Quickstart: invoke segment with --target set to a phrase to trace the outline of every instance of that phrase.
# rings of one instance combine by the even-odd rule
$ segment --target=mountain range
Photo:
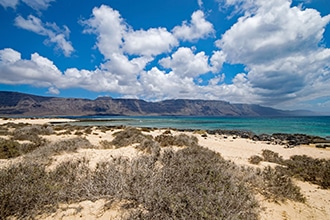
[[[66,98],[39,96],[23,93],[4,91],[0,91],[0,116],[85,116],[102,115],[149,116],[208,116],[281,116],[304,115],[312,115],[314,112],[304,111],[288,111],[271,108],[253,104],[232,104],[228,102],[213,100],[195,100],[181,99],[167,100],[156,102],[149,102],[138,99],[116,99],[109,97],[100,97],[94,100],[77,98]]]

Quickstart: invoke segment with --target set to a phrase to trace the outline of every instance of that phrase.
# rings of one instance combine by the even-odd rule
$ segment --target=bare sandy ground
[[[59,123],[71,122],[75,121],[75,120],[63,118],[11,118],[3,119],[5,118],[0,118],[0,125],[1,125],[12,122],[13,123],[18,123],[16,124],[22,123],[35,124],[39,124],[54,123],[52,122]]]
[[[220,135],[208,135],[202,138],[201,134],[194,134],[188,131],[187,135],[195,135],[199,140],[199,144],[221,154],[225,159],[230,160],[239,165],[258,167],[262,168],[273,164],[266,162],[262,162],[258,165],[253,165],[248,162],[248,158],[254,155],[261,155],[262,149],[268,149],[278,153],[285,159],[289,158],[293,155],[307,155],[311,157],[330,159],[330,149],[321,149],[314,146],[299,146],[292,148],[286,148],[280,145],[275,145],[229,136],[225,137]],[[321,189],[317,186],[306,182],[294,181],[300,187],[302,192],[307,199],[306,203],[288,201],[284,203],[276,203],[265,200],[262,196],[258,196],[262,209],[260,217],[261,220],[277,220],[296,219],[303,220],[305,219],[326,220],[330,219],[330,190]],[[120,204],[126,201],[118,201],[114,202],[109,206],[105,200],[98,200],[96,201],[86,201],[75,204],[63,204],[58,211],[50,216],[41,216],[40,219],[65,219],[69,220],[80,219],[120,219],[120,216],[126,214],[120,209]],[[75,158],[86,157],[91,160],[91,166],[96,163],[114,157],[122,156],[130,159],[141,154],[132,146],[118,149],[81,149],[76,153],[60,155],[54,158],[54,163],[50,166],[55,166],[61,162]],[[89,135],[83,135],[96,147],[101,140],[106,140],[111,141],[113,138],[112,134],[117,131],[100,132],[94,128],[93,132]],[[6,120],[0,119],[0,125],[9,122],[19,123],[42,124],[52,122],[70,122],[66,119],[10,119]],[[53,142],[58,140],[72,137],[72,135],[65,135],[61,136],[52,135],[44,137]],[[145,134],[156,136],[162,134],[165,130],[158,129]],[[180,133],[177,131],[171,131],[173,135]]]

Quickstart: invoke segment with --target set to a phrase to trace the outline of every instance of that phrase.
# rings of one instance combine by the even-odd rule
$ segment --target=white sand
[[[15,123],[20,123],[37,124],[55,123],[75,122],[73,121],[76,121],[72,119],[60,118],[7,118],[9,119],[0,118],[0,125],[2,125],[10,122]]]

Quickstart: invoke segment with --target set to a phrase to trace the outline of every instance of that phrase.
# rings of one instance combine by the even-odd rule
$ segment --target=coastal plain
[[[13,125],[18,125],[22,128],[30,126],[43,126],[52,132],[38,135],[43,141],[38,148],[44,145],[51,145],[57,142],[77,138],[81,138],[88,141],[87,147],[78,147],[72,151],[64,150],[52,155],[46,166],[46,171],[50,172],[66,162],[84,160],[88,161],[88,167],[92,170],[97,168],[98,164],[117,158],[121,158],[128,161],[138,157],[142,157],[149,153],[148,150],[139,150],[138,143],[134,143],[121,147],[113,147],[111,143],[115,140],[118,133],[126,129],[126,127],[100,127],[96,126],[84,127],[79,127],[67,133],[64,126],[75,120],[54,118],[30,119],[21,118],[17,119],[7,118],[0,120],[0,126],[7,129],[8,133],[1,132],[0,137],[4,140],[8,140],[14,137],[15,130]],[[181,131],[174,129],[157,129],[137,128],[144,135],[153,140],[165,134],[169,134],[174,137],[182,135],[196,139],[199,146],[217,153],[227,161],[242,169],[264,170],[270,167],[274,168],[282,165],[278,163],[262,160],[257,163],[251,163],[251,157],[256,156],[262,158],[265,151],[273,152],[282,160],[288,160],[296,155],[306,155],[312,158],[330,160],[330,149],[326,147],[317,149],[315,144],[303,145],[288,147],[284,145],[268,142],[251,140],[234,135],[212,134],[200,130],[192,131]],[[292,178],[293,183],[297,186],[305,199],[304,202],[294,201],[289,199],[279,200],[270,199],[257,191],[254,195],[259,205],[258,218],[263,220],[270,219],[330,219],[330,190],[310,182],[304,181],[298,178]],[[78,201],[58,204],[52,212],[43,213],[39,211],[34,217],[38,219],[122,219],[127,215],[125,208],[131,204],[126,200],[112,199],[110,203],[108,198],[99,197]],[[5,169],[30,157],[23,155],[10,158],[0,159],[0,169]],[[172,151],[177,151],[188,146],[168,146]],[[16,140],[23,145],[32,140]],[[14,215],[5,217],[9,219],[21,218]],[[164,151],[162,147],[160,152]]]

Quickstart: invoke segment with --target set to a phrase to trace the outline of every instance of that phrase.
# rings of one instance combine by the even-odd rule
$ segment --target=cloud
[[[203,1],[201,0],[197,0],[199,7],[202,8],[203,6]]]
[[[97,43],[96,45],[100,51],[106,59],[110,59],[113,53],[121,53],[121,49],[123,42],[123,36],[127,31],[129,27],[124,21],[119,12],[105,5],[103,5],[98,8],[96,6],[93,10],[92,17],[89,19],[81,22],[85,27],[84,33],[92,33],[97,35]]]
[[[54,0],[21,0],[30,7],[38,11],[40,10],[44,10],[48,8],[50,5],[50,3],[56,1]]]
[[[226,54],[222,51],[214,51],[212,57],[211,56],[210,61],[212,68],[211,72],[215,73],[219,72],[222,68],[222,67],[226,60]]]
[[[5,8],[9,7],[14,8],[16,8],[17,4],[18,6],[19,0],[0,0],[0,5],[1,5]]]
[[[46,10],[50,5],[50,3],[55,1],[57,0],[22,0],[25,4],[37,11],[42,10]],[[1,5],[5,8],[9,7],[13,8],[17,8],[15,7],[21,2],[18,0],[0,0],[0,5]]]
[[[199,10],[197,11],[196,11],[192,14],[190,24],[186,21],[183,22],[181,26],[177,26],[173,28],[172,33],[173,31],[174,36],[185,41],[197,41],[195,40],[206,38],[210,36],[214,35],[215,31],[213,27],[213,24],[205,20],[205,16],[203,11]]]
[[[164,28],[151,28],[147,30],[130,31],[125,34],[124,39],[124,43],[123,47],[124,51],[130,54],[140,55],[153,56],[158,55],[165,52],[171,52],[172,48],[178,45],[178,41],[173,35]]]
[[[304,95],[304,100],[314,95],[328,93],[317,88],[325,87],[321,85],[329,82],[329,49],[320,46],[322,40],[325,27],[330,21],[330,15],[322,17],[319,12],[313,9],[303,9],[299,7],[291,7],[291,1],[287,0],[274,0],[264,1],[258,0],[256,1],[247,1],[247,5],[243,5],[245,12],[232,27],[223,34],[222,38],[216,41],[216,45],[220,48],[226,57],[226,61],[235,64],[244,64],[248,73],[246,77],[250,86],[258,96],[258,101],[264,104],[271,105],[298,100]],[[226,1],[240,7],[243,1],[236,0],[230,1]],[[319,80],[322,79],[323,83]]]
[[[53,43],[56,45],[56,49],[61,50],[64,54],[65,56],[69,56],[74,52],[74,48],[72,47],[72,43],[66,39],[66,38],[70,37],[69,36],[70,31],[67,26],[64,26],[63,29],[59,28],[55,23],[48,23],[44,24],[40,19],[32,15],[29,15],[26,20],[21,16],[17,16],[15,20],[15,24],[16,26],[26,30],[31,31],[37,34],[48,37],[45,42],[48,43],[48,42]]]
[[[195,77],[206,73],[210,71],[212,69],[211,68],[208,63],[208,56],[205,55],[205,52],[200,52],[196,54],[194,54],[192,50],[189,48],[184,47],[180,47],[175,53],[173,53],[171,57],[167,57],[160,60],[159,63],[164,67],[173,70],[174,74],[184,77],[185,76],[191,77]]]
[[[25,60],[21,59],[21,54],[13,49],[7,48],[0,51],[0,71],[1,73],[0,82],[6,84],[16,85],[23,84],[27,84],[36,86],[41,87],[47,87],[52,85],[52,82],[56,82],[61,75],[61,73],[53,63],[53,62],[43,57],[36,53],[32,54],[30,60]]]
[[[85,33],[92,33],[97,35],[97,47],[106,59],[111,59],[114,54],[120,54],[127,53],[132,55],[145,56],[155,56],[162,53],[171,51],[173,47],[177,46],[178,42],[174,36],[164,28],[161,27],[157,28],[151,28],[147,30],[134,30],[124,21],[119,12],[105,5],[103,5],[98,8],[93,8],[93,14],[91,18],[82,22],[85,27]]]
[[[22,59],[20,53],[10,48],[0,50],[0,83],[11,84],[26,84],[48,88],[49,94],[59,94],[60,90],[70,88],[80,88],[97,92],[112,92],[125,97],[143,98],[149,100],[158,100],[175,98],[214,99],[221,99],[233,102],[256,103],[267,105],[279,105],[293,108],[299,103],[330,96],[330,49],[321,44],[325,27],[330,21],[330,16],[321,16],[319,12],[313,9],[303,9],[299,7],[292,7],[289,0],[250,1],[228,0],[232,7],[237,7],[241,14],[236,23],[216,41],[217,48],[210,54],[198,50],[187,42],[180,46],[180,41],[194,41],[214,34],[213,25],[205,20],[203,11],[194,12],[191,20],[169,31],[162,27],[134,30],[117,11],[108,6],[103,5],[94,9],[90,18],[81,22],[84,26],[84,32],[95,35],[97,40],[95,45],[104,57],[103,62],[93,70],[71,68],[61,72],[52,61],[35,53],[28,59]],[[17,26],[46,37],[45,43],[54,45],[71,55],[72,46],[68,39],[71,31],[65,26],[61,28],[54,23],[44,23],[37,17],[30,15],[25,19],[19,15],[15,21]],[[239,73],[232,79],[220,71],[224,63],[231,64],[241,64],[245,67],[244,72]],[[204,83],[195,83],[201,78]]]
[[[50,94],[55,95],[59,95],[60,93],[60,91],[55,87],[51,87],[49,88],[47,93]]]

